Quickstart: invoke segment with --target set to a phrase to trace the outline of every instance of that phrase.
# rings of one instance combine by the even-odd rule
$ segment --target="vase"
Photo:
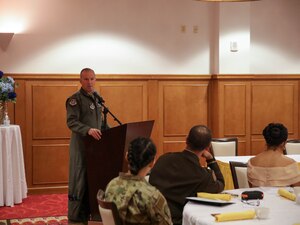
[[[2,100],[0,103],[0,124],[5,126],[9,126],[10,124],[10,120],[8,114],[8,102],[6,101],[3,102]]]

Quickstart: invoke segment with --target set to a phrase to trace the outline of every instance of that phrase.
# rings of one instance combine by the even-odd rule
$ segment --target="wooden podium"
[[[100,216],[96,196],[99,189],[105,190],[106,187],[110,180],[118,176],[120,171],[127,172],[127,163],[125,159],[125,152],[127,151],[129,143],[135,138],[139,136],[146,137],[150,137],[154,122],[152,119],[151,121],[135,122],[125,124],[102,131],[102,138],[98,141],[91,137],[87,137],[86,143],[87,176],[88,180],[89,202],[92,218],[92,220],[101,220]]]

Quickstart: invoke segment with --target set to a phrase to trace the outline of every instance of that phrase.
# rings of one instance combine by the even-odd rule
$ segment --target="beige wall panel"
[[[262,152],[266,149],[265,140],[263,139],[252,139],[251,144],[252,148],[251,149],[251,155],[256,155]]]
[[[279,122],[284,124],[288,129],[289,133],[298,135],[298,87],[297,82],[274,82],[268,83],[263,82],[259,83],[254,83],[252,87],[252,119],[251,117],[252,125],[252,134],[261,134],[263,129],[268,124],[272,122]]]
[[[186,145],[185,141],[164,141],[163,144],[163,154],[170,152],[178,152],[183,150],[186,146]]]
[[[17,84],[18,82],[18,87],[14,90],[16,90],[17,98],[17,102],[15,105],[15,124],[16,124],[20,125],[21,131],[22,134],[26,134],[25,133],[26,121],[25,117],[27,115],[24,113],[26,108],[26,102],[25,85],[25,81],[23,80],[16,80]],[[23,145],[25,141],[24,135],[22,135]]]
[[[98,88],[99,92],[104,99],[105,100],[105,104],[109,109],[120,121],[122,123],[134,122],[147,120],[148,115],[147,110],[148,105],[147,102],[147,82],[133,82],[101,82]],[[114,121],[112,117],[108,114],[108,123],[113,127],[118,125],[118,123]]]
[[[209,88],[210,93],[209,98],[210,96],[209,103],[209,125],[213,132],[213,137],[219,137],[221,136],[220,131],[220,123],[221,125],[220,118],[220,105],[222,101],[223,101],[223,96],[218,95],[219,89],[221,85],[220,85],[218,81],[214,80],[213,80],[210,85],[210,90]],[[221,98],[222,96],[222,99],[219,98]]]
[[[240,141],[239,139],[238,146],[238,155],[240,156],[245,155],[249,155],[246,149],[246,142],[244,141]]]
[[[250,92],[251,88],[251,84],[248,80],[243,81],[243,80],[236,79],[236,76],[232,76],[233,79],[223,80],[213,80],[212,85],[211,102],[209,102],[211,107],[210,112],[213,136],[217,138],[228,137],[238,137],[239,142],[245,142],[245,145],[243,149],[239,148],[238,155],[250,155],[250,144],[251,122],[250,120],[251,112],[250,104],[251,98]]]
[[[69,138],[70,132],[66,125],[66,106],[65,108],[66,99],[78,90],[78,86],[74,86],[58,84],[53,84],[34,84],[32,87],[32,98],[33,120],[33,139],[50,139]]]
[[[162,84],[162,91],[161,95],[163,102],[163,106],[161,107],[163,116],[162,120],[163,128],[163,137],[172,136],[186,136],[191,127],[197,124],[202,124],[207,125],[208,121],[208,84],[190,83],[173,83],[171,82]]]
[[[69,161],[69,148],[68,144],[63,145],[36,145],[32,147],[33,154],[32,164],[33,162],[33,168],[32,172],[33,182],[31,182],[35,185],[44,184],[64,184],[68,183]]]
[[[158,88],[158,104],[159,108],[158,115],[158,126],[159,140],[158,144],[159,154],[163,154],[170,151],[181,151],[185,145],[177,145],[180,143],[185,143],[185,139],[191,127],[197,124],[201,124],[208,125],[208,82],[202,81],[177,81],[171,80],[169,81],[159,81]],[[178,144],[170,144],[172,143],[176,143]]]
[[[246,135],[246,85],[244,84],[225,84],[224,87],[224,136],[242,136]]]
[[[148,118],[149,120],[153,120],[155,121],[154,124],[152,131],[151,137],[155,144],[159,143],[159,134],[158,130],[159,128],[158,119],[157,119],[159,114],[158,99],[158,81],[156,80],[151,80],[149,81],[148,82],[148,91],[147,95],[148,99]]]

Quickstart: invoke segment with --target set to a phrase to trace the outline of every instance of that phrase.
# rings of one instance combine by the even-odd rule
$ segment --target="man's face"
[[[87,93],[91,93],[94,92],[94,87],[96,80],[96,79],[95,75],[93,71],[83,71],[81,75],[80,82],[82,86],[82,87]]]

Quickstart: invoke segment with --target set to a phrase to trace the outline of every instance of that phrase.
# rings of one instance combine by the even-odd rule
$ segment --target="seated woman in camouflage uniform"
[[[105,200],[112,201],[116,204],[122,219],[126,225],[133,224],[141,224],[139,225],[148,224],[167,225],[172,224],[170,212],[166,201],[162,194],[153,186],[148,183],[144,178],[153,166],[156,153],[156,148],[152,141],[148,138],[139,137],[133,140],[130,144],[126,157],[128,162],[129,172],[127,173],[120,173],[118,177],[114,178],[107,186],[105,194]]]

